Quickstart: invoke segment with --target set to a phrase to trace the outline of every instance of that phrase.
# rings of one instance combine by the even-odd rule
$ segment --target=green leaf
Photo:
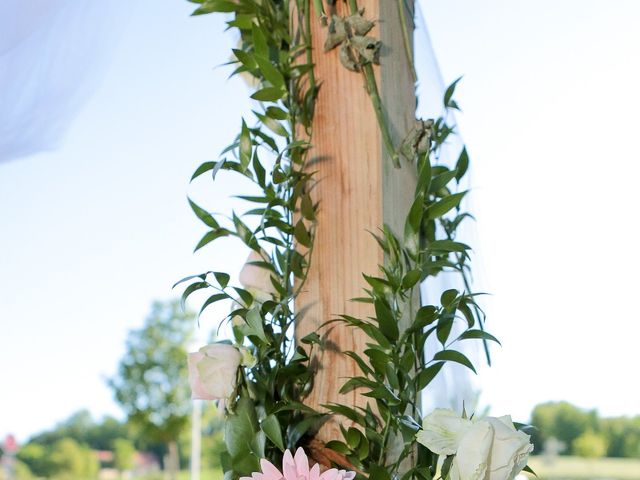
[[[252,468],[254,472],[259,468],[258,459],[253,453],[251,443],[254,437],[255,433],[259,430],[254,402],[249,398],[248,393],[244,392],[238,401],[235,406],[235,413],[228,415],[225,424],[225,443],[228,451],[231,457],[234,468],[240,467],[242,470],[237,473],[250,475],[251,471],[244,470]],[[254,459],[247,464],[241,463],[237,460],[245,458]],[[255,463],[255,467],[251,465]]]
[[[456,87],[458,83],[462,78],[463,77],[459,77],[451,84],[449,86],[446,90],[444,96],[444,106],[446,107],[450,107],[451,105],[451,100],[455,92]]]
[[[429,157],[427,152],[424,157],[418,176],[418,180],[416,188],[416,194],[421,193],[424,195],[429,191],[431,179],[432,179],[432,172],[431,165]]]
[[[269,58],[269,53],[268,48],[267,39],[260,26],[253,22],[252,27],[252,38],[253,42],[254,50],[256,54],[265,58]]]
[[[386,370],[385,375],[391,387],[396,390],[400,390],[400,385],[396,365],[389,361],[386,365]]]
[[[281,427],[276,416],[272,414],[266,417],[261,423],[261,428],[269,440],[271,440],[281,451],[285,450]]]
[[[185,309],[185,304],[187,299],[190,295],[196,291],[201,289],[208,288],[209,284],[203,281],[204,282],[196,282],[188,286],[183,293],[181,297],[181,305],[182,309]]]
[[[431,205],[427,208],[426,213],[428,219],[435,219],[441,217],[454,208],[458,207],[463,198],[467,193],[466,191],[447,196],[435,203]]]
[[[455,289],[449,289],[447,290],[441,294],[441,296],[440,300],[443,307],[447,308],[451,306],[455,301],[458,295],[458,291]]]
[[[302,220],[299,220],[296,224],[294,228],[294,235],[297,241],[302,245],[308,248],[311,247],[311,238]]]
[[[466,147],[463,147],[457,162],[456,167],[456,181],[459,182],[468,170],[469,163],[469,159]]]
[[[321,340],[321,338],[319,334],[315,332],[313,332],[300,339],[301,344],[302,343],[307,344],[319,344]]]
[[[418,391],[422,390],[427,387],[430,382],[435,378],[440,371],[445,362],[439,362],[421,370],[417,375],[415,379],[416,390]]]
[[[493,341],[501,345],[498,339],[494,336],[485,331],[476,329],[477,330],[468,330],[466,331],[458,337],[460,340],[467,339],[481,339],[486,340]]]
[[[432,180],[429,190],[429,193],[435,193],[446,186],[449,182],[455,178],[457,173],[455,169],[454,171],[448,171],[439,175],[435,176]]]
[[[235,12],[238,7],[238,3],[228,0],[207,0],[198,8],[192,13],[193,16],[212,13],[224,13]]]
[[[408,272],[402,279],[402,289],[409,289],[416,285],[420,281],[422,273],[420,269],[416,269]]]
[[[374,303],[376,315],[376,319],[378,322],[382,334],[392,342],[396,341],[399,336],[399,330],[398,325],[392,311],[385,303],[380,300],[376,300]]]
[[[204,223],[208,226],[214,229],[219,229],[219,224],[211,214],[197,205],[197,204],[188,198],[188,201],[192,209],[198,218]]]
[[[197,278],[200,278],[203,282],[206,278],[206,274],[200,274],[196,275],[191,275],[183,278],[175,283],[172,287],[172,289],[174,288],[181,283],[190,280]]]
[[[375,463],[376,462],[372,462],[369,466],[369,480],[391,480],[391,476],[386,468]]]
[[[345,455],[350,453],[350,450],[348,446],[343,442],[335,440],[331,440],[325,444],[325,447],[329,449],[342,454]]]
[[[347,443],[351,450],[355,450],[359,445],[361,441],[363,434],[357,429],[352,427],[348,429],[346,437]]]
[[[259,55],[255,55],[254,59],[265,78],[268,81],[273,85],[271,86],[281,89],[285,89],[285,80],[282,74],[268,59],[263,57]]]
[[[232,49],[233,53],[240,62],[244,66],[249,70],[257,69],[258,65],[253,55],[249,53],[239,49]]]
[[[288,119],[289,118],[289,114],[285,111],[279,107],[275,106],[269,106],[266,110],[266,115],[273,119],[283,121]]]
[[[244,289],[237,287],[233,287],[233,289],[237,292],[241,299],[247,307],[251,305],[253,302],[253,297],[251,293]]]
[[[257,337],[265,343],[268,343],[267,338],[264,331],[264,327],[263,320],[258,308],[251,308],[247,313],[245,318],[247,325],[249,328],[248,334],[253,335]]]
[[[410,210],[408,215],[407,220],[412,231],[417,232],[419,231],[420,226],[422,219],[424,198],[422,194],[418,194],[415,199]]]
[[[266,176],[266,172],[260,161],[257,152],[253,156],[253,162],[252,160],[253,168],[254,172],[255,172],[258,183],[264,190],[266,186],[265,180]]]
[[[275,102],[283,98],[286,92],[282,89],[274,87],[267,87],[257,91],[253,94],[251,96],[252,99],[265,102]]]
[[[462,253],[468,250],[471,250],[469,246],[463,243],[450,240],[437,240],[428,244],[427,251],[434,253],[438,253],[442,252],[446,253],[451,252],[458,252]]]
[[[227,294],[223,293],[219,293],[217,294],[211,295],[205,302],[200,309],[198,316],[200,316],[205,309],[210,305],[219,301],[224,300],[229,298]]]
[[[229,235],[229,231],[225,229],[216,229],[218,230],[213,230],[205,234],[198,243],[195,248],[193,252],[197,251],[209,243],[220,237],[224,237]]]
[[[191,178],[191,182],[192,181],[199,176],[204,173],[211,170],[215,167],[218,162],[211,161],[209,162],[205,162],[198,167],[194,173]]]
[[[315,211],[312,200],[308,193],[303,195],[301,199],[300,210],[304,218],[311,220],[315,220]]]
[[[434,360],[438,360],[455,362],[465,366],[472,370],[475,373],[477,373],[474,366],[471,362],[465,355],[460,352],[453,350],[443,350],[434,354]]]
[[[435,306],[428,305],[420,308],[416,314],[414,323],[414,327],[419,329],[429,325],[435,321],[438,317],[438,311]]]
[[[444,346],[451,332],[453,326],[454,318],[451,316],[445,317],[440,319],[437,325],[436,331],[438,340]]]
[[[226,288],[228,284],[230,279],[230,275],[226,273],[222,272],[213,272],[213,274],[222,289]]]
[[[244,120],[243,119],[239,143],[239,154],[240,162],[244,171],[247,169],[251,161],[252,147],[252,143],[250,135],[249,130]]]
[[[322,423],[324,423],[328,417],[320,414],[315,414],[315,415],[308,417],[301,421],[290,425],[287,430],[288,445],[297,445],[300,439],[309,431],[316,431]]]
[[[288,137],[289,133],[286,128],[282,124],[282,123],[267,116],[254,111],[254,113],[262,123],[274,133],[280,136],[284,137]]]

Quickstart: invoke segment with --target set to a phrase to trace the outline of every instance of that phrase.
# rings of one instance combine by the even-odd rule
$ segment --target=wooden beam
[[[297,326],[296,334],[299,338],[317,330],[325,339],[325,348],[314,352],[317,371],[313,392],[306,402],[313,407],[333,402],[362,407],[370,400],[355,391],[344,395],[337,393],[346,379],[360,374],[356,364],[342,353],[346,351],[364,352],[367,338],[360,332],[335,323],[328,328],[321,328],[324,323],[344,313],[365,319],[373,313],[370,305],[351,301],[355,297],[363,296],[365,285],[362,274],[377,274],[379,265],[384,262],[383,253],[370,232],[378,232],[384,222],[401,236],[415,188],[415,167],[402,161],[402,169],[394,168],[385,148],[370,98],[366,90],[363,75],[344,69],[338,58],[338,48],[324,54],[323,46],[327,33],[314,14],[312,33],[316,79],[321,86],[314,119],[310,169],[316,171],[317,184],[313,191],[313,199],[319,203],[318,226],[309,275],[304,290],[297,300],[297,310],[304,313]],[[377,20],[377,26],[368,34],[382,40],[381,64],[375,71],[387,119],[396,147],[414,124],[415,112],[414,82],[406,51],[402,25],[397,2],[392,0],[359,0],[358,7],[364,9],[366,18]],[[336,420],[326,424],[318,435],[318,440],[325,441],[342,437]],[[412,1],[397,0],[406,8],[406,19],[413,22]],[[338,15],[349,15],[347,4],[338,0],[336,7]],[[406,30],[412,38],[413,27],[410,22]]]

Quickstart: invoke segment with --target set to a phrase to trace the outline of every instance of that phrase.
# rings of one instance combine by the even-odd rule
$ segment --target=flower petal
[[[439,455],[451,455],[456,453],[459,444],[462,437],[472,426],[472,422],[468,419],[464,419],[454,411],[449,409],[435,409],[432,413],[426,416],[423,420],[423,430],[419,431],[417,435],[417,441]]]
[[[335,480],[339,475],[339,470],[335,468],[331,468],[322,473],[319,480]]]
[[[294,462],[296,466],[296,471],[299,478],[301,477],[307,480],[310,472],[308,459],[303,449],[299,447],[296,451],[294,458]]]
[[[264,476],[264,480],[279,480],[283,478],[282,474],[272,463],[265,459],[260,459],[260,465],[261,469]]]
[[[284,452],[282,470],[283,475],[286,480],[298,480],[297,476],[297,472],[295,462],[291,453],[288,449]]]
[[[491,424],[494,430],[494,437],[489,466],[489,480],[513,480],[522,470],[527,464],[529,455],[533,449],[533,445],[530,442],[530,436],[516,429],[512,421],[510,416],[496,418],[492,417],[488,417],[486,421]]]
[[[469,480],[485,480],[487,470],[492,447],[494,430],[491,424],[486,421],[479,421],[466,431],[460,440],[456,455],[453,461],[455,465],[455,469],[460,479]]]
[[[193,399],[208,400],[213,400],[217,397],[212,396],[206,389],[200,377],[198,369],[198,364],[204,357],[205,354],[198,352],[188,354],[188,378],[192,392],[191,397]]]

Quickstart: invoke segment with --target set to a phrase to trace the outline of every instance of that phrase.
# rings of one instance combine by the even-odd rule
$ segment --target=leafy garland
[[[224,219],[189,201],[196,216],[210,228],[197,245],[197,250],[222,237],[237,237],[253,252],[249,266],[268,271],[271,285],[261,291],[247,286],[229,286],[230,275],[211,271],[180,280],[191,282],[183,293],[183,301],[198,290],[213,290],[200,312],[217,301],[232,301],[235,306],[227,318],[232,323],[236,344],[249,349],[257,361],[241,369],[236,392],[227,408],[223,465],[226,477],[235,478],[258,471],[261,457],[279,465],[285,449],[308,445],[315,431],[330,414],[344,415],[358,426],[343,429],[343,440],[330,441],[325,447],[335,453],[328,456],[332,462],[375,480],[396,478],[428,480],[435,477],[438,456],[415,442],[421,419],[419,396],[448,361],[459,363],[475,371],[472,361],[454,347],[463,339],[497,340],[484,331],[482,313],[469,290],[469,247],[455,240],[456,229],[469,214],[459,209],[466,192],[457,189],[468,168],[468,156],[464,148],[454,169],[435,164],[440,148],[455,129],[443,119],[419,121],[400,146],[394,146],[384,118],[373,69],[380,43],[367,35],[374,23],[365,19],[354,0],[349,0],[350,17],[337,17],[330,4],[326,13],[320,0],[313,0],[314,8],[327,28],[327,50],[339,47],[342,64],[364,77],[391,161],[398,165],[400,155],[410,160],[416,169],[418,181],[412,206],[408,214],[402,239],[385,226],[376,238],[386,257],[378,276],[365,276],[368,286],[363,301],[372,304],[376,315],[370,320],[343,315],[336,320],[364,332],[370,339],[364,358],[357,352],[345,352],[358,364],[362,375],[348,380],[340,391],[347,392],[358,387],[375,405],[364,409],[334,404],[321,413],[301,403],[314,385],[310,359],[312,349],[322,345],[316,332],[300,340],[307,348],[295,343],[292,330],[298,316],[293,305],[307,278],[315,238],[317,205],[311,199],[314,177],[306,167],[313,134],[313,112],[318,89],[314,76],[311,43],[311,0],[191,0],[200,5],[193,14],[234,13],[227,25],[238,30],[242,42],[234,52],[237,74],[250,75],[259,87],[250,97],[260,102],[261,111],[254,111],[254,126],[243,120],[238,138],[222,152],[229,157],[200,165],[191,180],[208,173],[214,178],[221,169],[251,180],[260,191],[259,195],[239,197],[255,205],[243,214]],[[458,271],[467,289],[442,291],[439,304],[416,307],[420,283],[445,271]],[[456,82],[447,89],[444,101],[446,109],[458,108],[453,98]],[[434,334],[442,347],[438,352],[425,352],[425,341]],[[453,335],[455,322],[464,324],[462,333]]]

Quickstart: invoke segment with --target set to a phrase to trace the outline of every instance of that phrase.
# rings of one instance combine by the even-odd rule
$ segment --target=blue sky
[[[634,144],[640,95],[640,68],[637,53],[640,37],[634,21],[640,13],[640,4],[631,0],[542,2],[427,0],[422,4],[446,82],[465,74],[457,95],[465,113],[458,118],[474,164],[474,200],[486,287],[491,293],[489,327],[505,345],[494,353],[495,367],[481,371],[482,399],[498,414],[509,412],[523,421],[538,401],[564,399],[609,414],[640,414],[634,377],[639,322],[633,306],[640,262],[634,250],[640,239],[635,205],[640,159]],[[103,379],[114,372],[128,329],[141,326],[152,299],[170,297],[174,280],[210,268],[238,271],[247,252],[231,243],[193,255],[192,250],[203,231],[186,204],[187,192],[214,211],[229,207],[227,197],[242,187],[221,176],[214,190],[206,182],[189,187],[188,178],[199,163],[212,158],[235,136],[242,113],[247,111],[246,88],[240,80],[227,80],[228,69],[215,67],[227,61],[234,38],[224,34],[221,17],[189,18],[190,3],[143,1],[126,13],[106,74],[56,150],[0,165],[0,386],[0,433],[13,432],[23,438],[87,406],[96,415],[119,412]],[[215,310],[203,322],[213,326]]]

